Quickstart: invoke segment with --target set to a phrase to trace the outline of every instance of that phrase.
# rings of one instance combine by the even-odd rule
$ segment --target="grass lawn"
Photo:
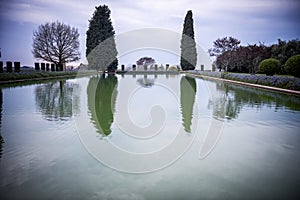
[[[0,83],[2,84],[16,82],[22,82],[38,80],[49,79],[64,77],[70,77],[85,76],[95,74],[98,72],[90,70],[92,71],[71,71],[51,72],[37,72],[35,71],[23,73],[0,73]]]

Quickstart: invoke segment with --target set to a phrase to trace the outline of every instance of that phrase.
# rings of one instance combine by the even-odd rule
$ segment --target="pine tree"
[[[184,21],[183,30],[181,42],[181,47],[180,45],[181,51],[181,58],[180,63],[182,70],[194,70],[197,62],[197,54],[196,45],[194,37],[194,33],[193,20],[192,12],[190,9],[187,13]]]
[[[86,33],[87,34],[86,43],[86,56],[89,63],[90,68],[104,71],[107,70],[110,72],[116,71],[118,64],[117,55],[118,53],[116,47],[115,40],[115,36],[114,38],[115,33],[110,17],[111,12],[107,5],[101,5],[95,8],[95,13],[94,11],[93,16],[89,21],[89,27]]]

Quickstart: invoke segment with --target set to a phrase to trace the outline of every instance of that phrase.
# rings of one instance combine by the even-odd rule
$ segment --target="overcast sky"
[[[277,43],[277,39],[288,40],[300,38],[300,0],[173,0],[169,1],[165,0],[156,1],[150,0],[142,0],[138,1],[126,0],[108,0],[104,1],[88,0],[11,0],[6,1],[1,0],[0,7],[0,46],[2,53],[1,60],[5,62],[8,60],[15,61],[20,61],[22,65],[28,65],[32,66],[35,61],[31,53],[32,45],[32,33],[40,24],[58,20],[78,28],[80,33],[80,42],[81,58],[80,62],[86,63],[85,54],[85,47],[86,31],[88,27],[88,21],[91,17],[95,9],[95,6],[106,4],[111,10],[111,16],[114,28],[117,35],[125,34],[129,31],[146,28],[154,28],[165,29],[177,32],[179,35],[182,31],[184,17],[189,9],[193,11],[194,25],[197,44],[205,51],[212,47],[213,41],[221,37],[228,36],[232,36],[240,40],[243,45],[251,44],[262,42],[268,45],[273,43]],[[167,62],[167,56],[157,54],[153,55],[149,49],[144,56],[152,56],[160,63]],[[125,59],[123,55],[123,64],[133,63],[139,58],[132,56]],[[171,63],[176,64],[177,58],[173,57]]]

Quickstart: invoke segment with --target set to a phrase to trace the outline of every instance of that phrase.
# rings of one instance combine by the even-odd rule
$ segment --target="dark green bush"
[[[295,55],[291,57],[286,61],[285,66],[285,71],[290,75],[292,75],[296,77],[300,77],[300,53],[299,55]]]
[[[276,73],[280,71],[280,63],[277,59],[271,58],[267,59],[266,59],[260,62],[259,67],[259,72],[267,75],[268,76],[272,76]]]

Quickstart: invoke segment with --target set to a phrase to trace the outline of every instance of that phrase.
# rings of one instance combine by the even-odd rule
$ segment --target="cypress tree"
[[[192,12],[190,9],[186,14],[184,22],[182,35],[181,44],[180,49],[181,47],[181,56],[180,63],[182,70],[194,70],[197,62],[197,54],[196,45],[194,37],[194,33],[193,20]]]
[[[89,27],[86,33],[87,34],[86,43],[86,56],[89,63],[90,68],[104,71],[107,70],[110,72],[116,71],[118,64],[117,55],[117,51],[114,37],[115,33],[110,17],[111,12],[107,5],[101,5],[96,7],[92,17],[89,21]]]

